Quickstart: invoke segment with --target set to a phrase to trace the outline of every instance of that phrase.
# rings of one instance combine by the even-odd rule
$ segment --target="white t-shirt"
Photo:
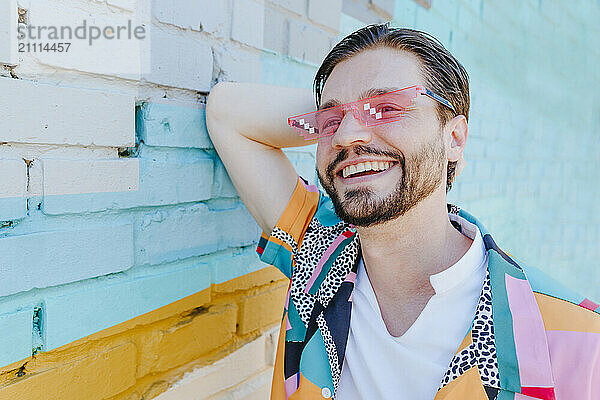
[[[400,337],[391,337],[385,325],[372,287],[361,258],[359,265],[352,300],[352,308],[349,335],[336,400],[378,399],[411,400],[433,400],[438,388],[453,356],[469,330],[475,313],[486,272],[488,259],[482,237],[477,226],[454,214],[449,214],[449,218],[460,223],[464,234],[474,240],[469,249],[458,262],[440,273],[430,276],[430,280],[435,292],[411,327]]]

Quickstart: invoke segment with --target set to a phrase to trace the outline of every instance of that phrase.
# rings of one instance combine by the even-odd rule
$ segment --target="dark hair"
[[[322,63],[315,76],[314,87],[317,109],[321,102],[321,94],[326,81],[336,65],[364,50],[385,46],[410,52],[417,56],[421,61],[421,67],[426,86],[449,101],[455,109],[458,115],[464,115],[468,121],[469,106],[470,102],[468,74],[464,68],[437,39],[427,33],[411,29],[390,27],[389,22],[384,24],[375,24],[364,27],[345,37],[331,50]],[[442,127],[456,115],[448,107],[441,104],[436,104],[436,114]],[[448,162],[446,193],[450,190],[454,177],[457,162]]]

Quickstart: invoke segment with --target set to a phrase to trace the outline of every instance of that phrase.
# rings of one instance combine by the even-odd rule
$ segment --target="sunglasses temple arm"
[[[430,90],[426,88],[425,87],[425,92],[424,94],[435,100],[448,107],[455,113],[456,113],[456,111],[449,101],[448,101]]]

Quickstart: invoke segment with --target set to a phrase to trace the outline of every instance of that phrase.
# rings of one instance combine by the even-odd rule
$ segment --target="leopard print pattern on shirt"
[[[339,367],[337,352],[335,344],[328,327],[325,319],[321,312],[316,319],[317,323],[323,339],[327,353],[332,374],[334,398],[337,392],[338,387],[341,374],[341,371]]]
[[[352,269],[354,262],[358,256],[359,242],[358,235],[355,235],[352,241],[346,246],[333,263],[330,270],[326,276],[317,293],[317,299],[324,307],[328,306],[329,302],[337,292],[340,286]]]
[[[499,389],[498,372],[498,367],[492,320],[492,313],[491,290],[489,272],[486,271],[484,283],[478,303],[471,333],[472,343],[455,355],[450,364],[439,388],[440,389],[473,367],[477,365],[483,385]]]
[[[321,257],[334,240],[343,232],[347,229],[347,224],[341,222],[332,226],[324,226],[319,222],[317,218],[313,218],[310,223],[304,236],[300,246],[294,253],[294,257],[295,263],[291,281],[290,292],[290,297],[294,300],[294,304],[304,324],[308,327],[309,320],[313,309],[316,296],[304,292],[307,284]]]
[[[278,227],[274,227],[271,233],[271,236],[276,238],[287,244],[292,248],[292,252],[296,251],[298,246],[297,243],[292,236]]]

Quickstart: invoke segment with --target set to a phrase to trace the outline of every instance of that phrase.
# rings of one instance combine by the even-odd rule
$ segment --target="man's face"
[[[334,135],[319,139],[317,147],[317,173],[321,184],[332,200],[336,213],[345,222],[364,227],[370,226],[394,219],[404,214],[444,184],[440,190],[445,190],[447,162],[443,136],[436,114],[436,102],[426,96],[418,95],[400,121],[372,127],[367,127],[354,118],[351,111],[347,112]],[[322,95],[322,104],[333,99],[346,103],[360,99],[359,95],[368,89],[390,88],[390,90],[425,84],[419,69],[420,62],[414,54],[386,47],[364,51],[336,65],[326,82]],[[343,177],[342,167],[365,160],[392,163],[390,167],[383,171],[355,177]]]

